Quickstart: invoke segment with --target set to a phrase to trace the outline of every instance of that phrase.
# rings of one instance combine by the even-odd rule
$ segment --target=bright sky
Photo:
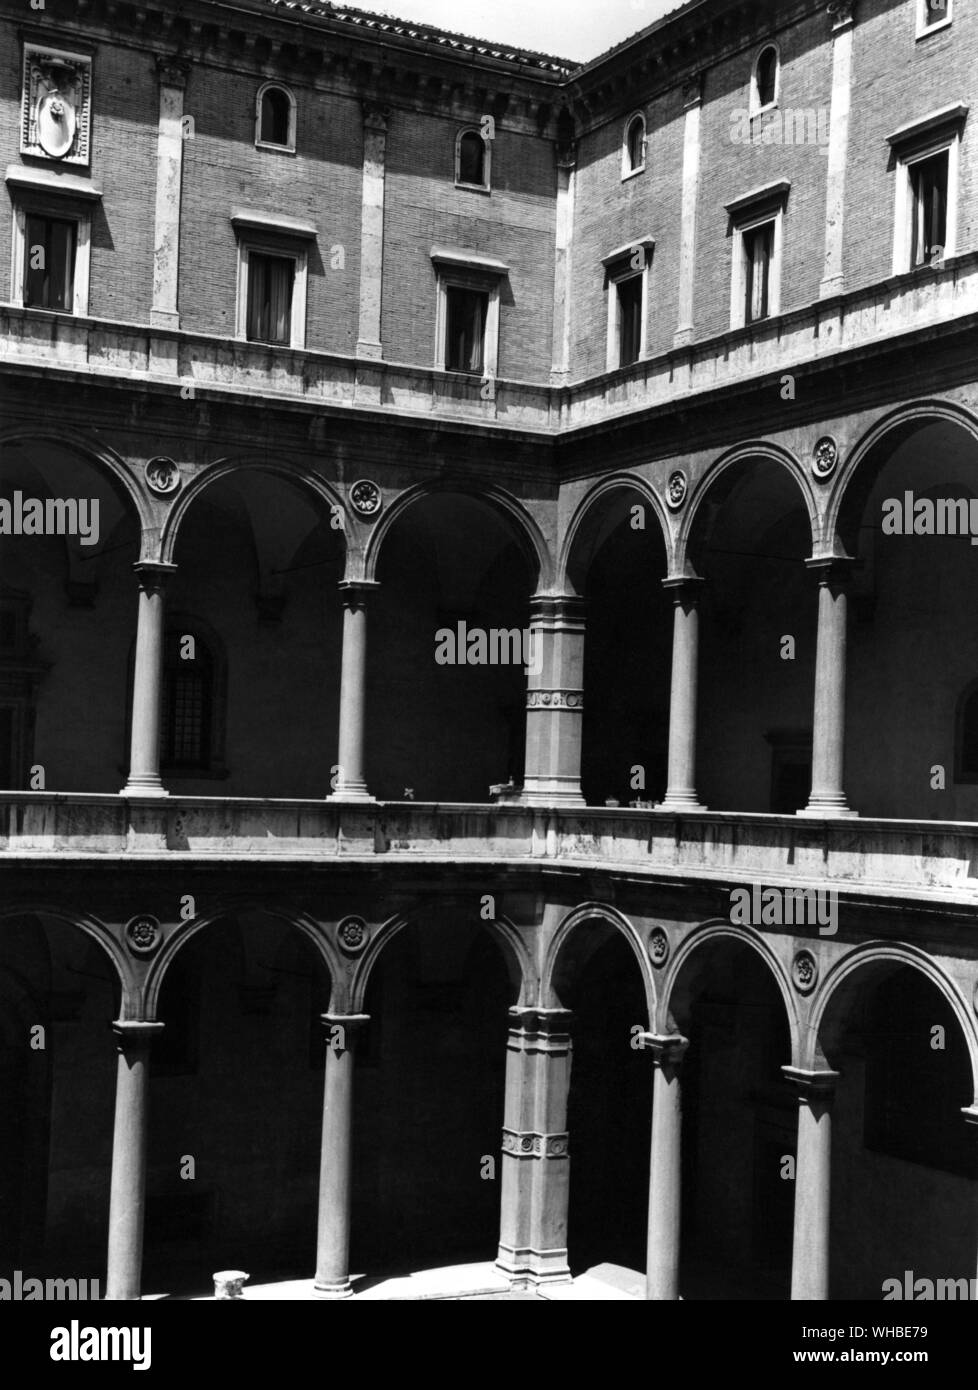
[[[357,8],[424,23],[458,33],[533,50],[585,63],[679,6],[682,0],[355,0]]]

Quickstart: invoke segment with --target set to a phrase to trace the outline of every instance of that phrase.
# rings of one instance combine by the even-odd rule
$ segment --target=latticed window
[[[161,732],[161,761],[164,767],[204,770],[210,765],[213,697],[213,660],[208,649],[197,635],[186,633],[169,633],[165,648]]]

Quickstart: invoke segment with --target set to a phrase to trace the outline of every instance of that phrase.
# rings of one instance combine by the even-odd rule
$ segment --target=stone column
[[[812,816],[851,816],[855,814],[848,807],[844,787],[847,615],[848,586],[851,566],[847,562],[836,560],[808,560],[807,565],[817,573],[819,585],[813,733],[812,788],[808,805],[797,814]]]
[[[133,565],[139,580],[139,601],[132,698],[130,768],[123,794],[143,796],[167,795],[160,778],[160,744],[165,617],[165,584],[176,565],[141,561]]]
[[[385,161],[388,114],[387,108],[365,103],[363,111],[363,144],[359,321],[356,355],[378,359],[382,356],[381,317],[384,237]]]
[[[585,610],[583,600],[570,596],[536,596],[531,600],[532,660],[527,682],[526,750],[523,801],[528,804],[584,806],[580,786]]]
[[[831,1070],[809,1071],[783,1066],[782,1072],[798,1090],[799,1102],[798,1137],[795,1171],[795,1194],[791,1300],[828,1300],[829,1294],[831,1140],[831,1113],[835,1087],[839,1073]]]
[[[679,348],[690,343],[694,335],[694,292],[697,206],[698,198],[700,158],[700,115],[702,103],[702,74],[696,74],[683,84],[684,124],[679,282],[678,289],[678,322],[674,337],[674,345]]]
[[[568,1010],[516,1007],[509,1010],[511,1025],[508,1037],[501,1179],[500,1241],[496,1268],[516,1283],[536,1285],[570,1281],[567,1253],[567,1216],[569,1185],[568,1135],[566,1129],[571,1053]]]
[[[647,1300],[674,1301],[679,1299],[680,1218],[681,1180],[681,1108],[680,1067],[689,1041],[683,1036],[644,1034],[644,1048],[651,1051],[654,1068],[648,1229],[647,1284]]]
[[[352,1295],[349,1271],[353,1091],[356,1035],[361,1026],[369,1021],[369,1015],[333,1014],[322,1014],[326,1047],[315,1287],[316,1293],[325,1298],[346,1298]]]
[[[842,293],[844,286],[843,247],[844,206],[850,111],[854,0],[834,0],[828,7],[832,20],[832,87],[828,129],[826,230],[823,272],[820,284],[820,297]],[[821,136],[821,111],[817,122]]]
[[[660,804],[663,809],[702,810],[695,791],[699,620],[699,588],[702,580],[690,577],[663,580],[664,586],[674,592],[674,621],[668,757],[668,785],[664,800]]]
[[[366,784],[364,773],[364,755],[367,633],[367,603],[370,591],[378,587],[375,581],[344,581],[340,586],[343,595],[344,611],[338,751],[339,770],[335,788],[327,799],[333,801],[373,801]]]
[[[186,60],[165,56],[157,56],[160,84],[156,179],[153,293],[150,319],[151,325],[179,329],[178,276],[180,233],[182,164],[184,140],[183,121],[184,93],[190,65]]]
[[[557,193],[555,223],[554,306],[551,383],[558,386],[568,384],[569,374],[572,249],[576,177],[576,147],[573,142],[565,146],[558,144],[556,151],[557,177]]]
[[[106,1300],[138,1300],[141,1295],[148,1109],[149,1055],[152,1038],[164,1029],[163,1023],[119,1020],[113,1024],[117,1042],[118,1058],[111,1174]]]

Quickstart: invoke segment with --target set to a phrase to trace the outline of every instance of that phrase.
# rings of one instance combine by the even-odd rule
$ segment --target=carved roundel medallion
[[[368,939],[368,929],[365,920],[358,916],[349,916],[340,922],[337,929],[337,935],[340,946],[347,954],[358,954],[364,947]]]
[[[666,963],[669,955],[669,941],[663,929],[657,927],[650,935],[648,942],[648,952],[653,965],[660,967]]]
[[[159,496],[165,496],[173,493],[180,487],[180,471],[178,466],[171,458],[160,456],[149,460],[145,468],[145,475],[148,486],[153,493]]]
[[[162,935],[160,924],[156,918],[145,913],[131,919],[125,928],[126,941],[131,953],[139,957],[149,957],[158,949]]]
[[[379,486],[371,480],[363,479],[354,483],[350,490],[350,502],[355,512],[364,519],[369,519],[378,515],[381,509],[382,501],[381,492]]]
[[[684,471],[677,469],[670,474],[667,484],[666,497],[668,506],[673,510],[677,510],[682,507],[687,495],[688,483],[687,477]]]
[[[835,471],[838,461],[838,446],[835,439],[827,435],[818,440],[813,451],[812,472],[816,478],[823,481],[829,479]]]
[[[793,959],[791,971],[792,981],[800,993],[808,993],[814,988],[818,977],[818,966],[814,956],[808,950],[799,950]]]

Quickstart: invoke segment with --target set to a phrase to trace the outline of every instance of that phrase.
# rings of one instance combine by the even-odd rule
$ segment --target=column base
[[[525,784],[517,804],[533,806],[586,808],[587,804],[582,794],[579,781],[575,779],[562,780],[558,778],[550,779],[534,779]]]
[[[348,1278],[345,1282],[325,1283],[314,1282],[313,1293],[316,1298],[333,1301],[347,1299],[353,1297],[353,1290],[351,1282]]]
[[[698,812],[707,811],[707,807],[698,801],[694,788],[689,790],[667,791],[663,800],[655,805],[654,809],[664,811],[687,811]]]
[[[495,1266],[497,1270],[513,1284],[535,1287],[572,1282],[566,1248],[550,1250],[538,1250],[527,1247],[518,1249],[500,1246]]]
[[[376,799],[368,790],[365,784],[360,783],[338,788],[333,792],[326,796],[325,801],[332,803],[344,802],[349,803],[376,803]]]
[[[823,818],[858,818],[859,813],[849,807],[843,796],[839,798],[810,799],[808,805],[796,812],[796,816],[816,819]]]
[[[170,794],[159,779],[146,780],[130,779],[120,791],[119,795],[135,797],[168,797]]]

